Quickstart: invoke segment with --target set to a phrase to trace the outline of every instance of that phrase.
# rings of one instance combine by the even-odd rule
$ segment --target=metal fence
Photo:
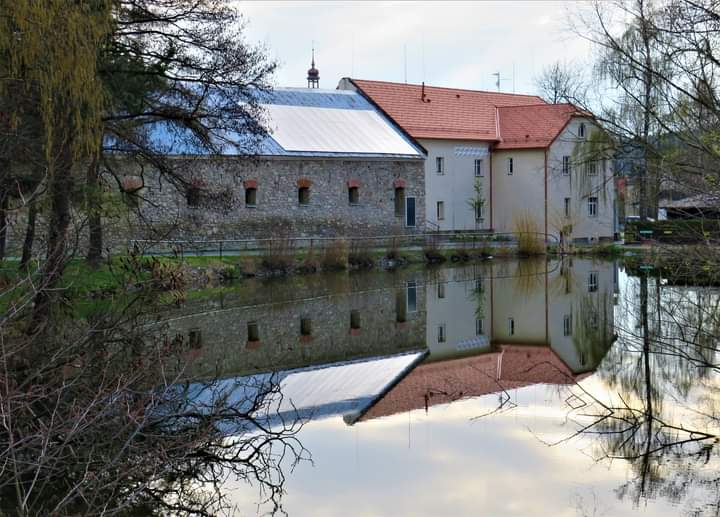
[[[141,255],[188,255],[229,256],[258,253],[271,249],[297,250],[308,249],[324,249],[342,243],[347,244],[350,248],[374,250],[401,248],[406,249],[411,248],[422,249],[431,247],[468,249],[489,248],[500,246],[516,246],[518,242],[518,233],[462,232],[446,232],[438,231],[419,234],[405,234],[367,237],[274,237],[258,239],[192,240],[128,240],[128,248]],[[534,233],[547,244],[557,244],[557,237],[540,233]]]

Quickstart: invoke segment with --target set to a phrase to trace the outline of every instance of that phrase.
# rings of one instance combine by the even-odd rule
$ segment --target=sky
[[[425,82],[430,85],[496,91],[496,71],[501,74],[500,91],[537,94],[534,80],[544,67],[558,61],[580,64],[590,61],[591,48],[585,40],[568,29],[568,12],[580,8],[580,3],[542,1],[514,2],[258,2],[236,1],[237,7],[248,23],[245,32],[247,42],[265,45],[269,55],[279,63],[273,86],[304,87],[314,41],[316,65],[320,72],[320,88],[335,88],[341,77],[415,83]]]

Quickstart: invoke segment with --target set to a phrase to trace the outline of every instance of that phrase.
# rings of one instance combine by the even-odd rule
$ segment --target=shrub
[[[439,247],[438,242],[435,236],[428,236],[425,241],[425,244],[423,250],[424,255],[427,261],[431,263],[443,262],[447,259],[440,251]]]
[[[536,221],[529,214],[525,213],[515,217],[513,221],[513,228],[514,232],[517,236],[518,244],[518,253],[522,255],[537,255],[545,252],[545,244]]]
[[[328,244],[324,249],[320,262],[323,268],[327,270],[338,270],[347,268],[348,260],[348,246],[346,240],[337,240]]]
[[[359,268],[372,268],[374,265],[374,259],[371,250],[371,246],[369,242],[361,240],[353,240],[348,257],[348,261],[351,266]]]
[[[280,236],[269,241],[262,251],[262,256],[261,261],[262,267],[268,270],[276,272],[286,272],[294,264],[294,257],[292,251],[292,245],[290,240],[285,236]]]

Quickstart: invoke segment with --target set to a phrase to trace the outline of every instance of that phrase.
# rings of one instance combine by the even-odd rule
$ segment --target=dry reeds
[[[546,252],[543,236],[535,219],[529,213],[517,214],[513,221],[513,231],[517,237],[518,245],[518,254],[527,256],[542,254]]]

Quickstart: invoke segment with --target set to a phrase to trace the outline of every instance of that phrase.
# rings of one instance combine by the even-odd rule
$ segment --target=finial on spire
[[[319,81],[320,77],[319,74],[319,70],[315,68],[314,51],[314,40],[312,43],[312,52],[311,67],[308,71],[307,79],[308,83],[308,88],[319,88]]]

